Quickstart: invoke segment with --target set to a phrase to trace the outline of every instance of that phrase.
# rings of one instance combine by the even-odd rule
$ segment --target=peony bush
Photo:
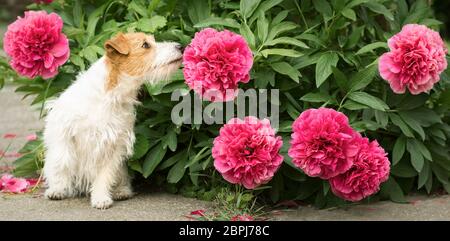
[[[184,67],[167,82],[154,86],[146,85],[138,95],[142,104],[137,111],[135,155],[127,162],[137,182],[148,182],[172,192],[208,200],[212,199],[225,187],[241,185],[266,201],[275,203],[287,200],[299,200],[321,207],[344,205],[349,201],[388,199],[405,203],[405,194],[412,192],[437,193],[450,192],[450,125],[450,85],[447,47],[438,32],[442,23],[434,18],[431,4],[435,1],[415,0],[305,0],[187,1],[167,0],[55,0],[29,4],[28,9],[46,16],[58,15],[64,24],[62,30],[57,25],[59,20],[46,25],[50,30],[40,34],[31,34],[41,28],[21,28],[5,35],[3,47],[10,58],[0,58],[0,78],[10,80],[39,107],[65,89],[80,71],[84,70],[104,54],[103,43],[117,32],[141,31],[154,34],[157,39],[176,41],[187,47],[184,57]],[[238,103],[233,94],[236,89],[279,89],[279,99],[267,99],[279,107],[279,125],[275,130],[266,120],[250,117],[243,119],[224,119],[224,124],[175,124],[171,118],[171,111],[178,101],[171,101],[171,92],[180,89],[191,95],[202,95],[204,105],[214,102]],[[38,138],[26,145],[22,151],[23,156],[16,163],[15,175],[24,176],[36,174],[42,165],[42,144]],[[37,41],[43,45],[29,45],[30,51],[24,51],[19,41]],[[203,95],[209,90],[217,90],[220,94],[213,99]],[[64,35],[68,40],[70,52],[64,46]]]

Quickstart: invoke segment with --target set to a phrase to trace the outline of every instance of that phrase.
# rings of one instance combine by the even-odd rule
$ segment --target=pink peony
[[[386,153],[382,147],[380,147],[377,141],[369,142],[368,138],[358,138],[358,145],[359,150],[352,167],[346,172],[330,179],[330,185],[333,192],[337,196],[350,201],[358,201],[375,193],[378,192],[380,184],[388,179],[390,170],[390,163]]]
[[[26,191],[29,185],[28,181],[26,179],[20,178],[16,178],[9,174],[4,174],[0,179],[0,188],[3,192],[16,193],[21,193]]]
[[[32,78],[39,76],[47,79],[55,76],[58,72],[58,67],[65,63],[69,57],[70,53],[68,40],[62,32],[63,22],[61,18],[57,14],[53,13],[48,14],[44,11],[27,11],[22,19],[20,16],[16,21],[9,25],[4,38],[4,50],[11,58],[10,65],[20,74],[27,77]]]
[[[446,69],[447,65],[446,56],[447,50],[443,41],[437,32],[430,29],[425,26],[414,24],[408,24],[403,27],[401,31],[388,40],[390,52],[385,53],[380,57],[379,64],[379,70],[381,77],[388,81],[393,91],[400,94],[405,92],[407,87],[411,94],[419,94],[432,89],[434,84],[438,82],[440,78],[439,75]]]
[[[249,73],[253,63],[252,53],[248,45],[243,37],[227,30],[219,32],[211,28],[207,28],[197,33],[194,38],[184,52],[183,61],[184,67],[183,71],[187,85],[205,99],[213,101],[228,101],[234,99],[239,82],[247,83],[250,80]]]
[[[279,154],[282,143],[281,137],[275,135],[275,131],[270,125],[270,121],[266,119],[260,120],[255,117],[249,116],[243,120],[236,118],[232,119],[220,129],[220,135],[215,138],[212,153],[216,170],[221,173],[225,180],[234,184],[238,183],[249,189],[253,189],[260,185],[269,182],[283,161],[283,156]]]
[[[288,152],[289,156],[293,158],[293,163],[304,171],[308,175],[314,177],[319,177],[323,179],[327,179],[343,173],[351,167],[357,151],[357,146],[354,139],[360,135],[351,128],[348,122],[348,118],[344,114],[328,108],[320,108],[318,109],[310,109],[303,112],[295,121],[292,127],[293,131],[292,135],[291,146]]]

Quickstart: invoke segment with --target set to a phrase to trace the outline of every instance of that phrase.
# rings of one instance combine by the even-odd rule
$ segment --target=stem
[[[10,141],[7,147],[5,148],[4,153],[3,152],[0,156],[0,162],[2,160],[8,151],[13,142],[14,141]]]
[[[347,92],[346,94],[341,101],[337,110],[337,111],[341,111],[340,110],[342,107],[343,103],[351,92]]]
[[[45,104],[47,97],[50,86],[52,84],[53,80],[53,78],[51,78],[48,82],[45,92],[44,97],[44,99],[41,106],[39,117],[39,119],[42,119],[43,112],[45,105]]]
[[[307,29],[309,28],[305,18],[300,7],[298,3],[298,1],[294,1],[297,8],[299,12],[303,22],[305,25],[306,29]]]

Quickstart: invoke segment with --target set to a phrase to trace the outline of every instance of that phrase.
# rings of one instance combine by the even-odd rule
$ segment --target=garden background
[[[370,138],[377,139],[386,150],[392,163],[391,178],[382,186],[379,194],[363,202],[386,199],[402,203],[408,202],[404,195],[408,193],[441,194],[449,191],[450,162],[448,138],[450,137],[449,116],[450,99],[448,70],[442,74],[441,80],[430,93],[414,96],[409,94],[397,95],[392,92],[386,82],[380,78],[375,64],[378,57],[386,51],[385,41],[407,23],[420,23],[439,30],[443,38],[448,40],[450,23],[446,11],[450,6],[448,1],[275,1],[263,1],[254,9],[242,11],[239,1],[172,1],[57,1],[49,5],[32,5],[31,9],[40,8],[60,14],[66,23],[63,31],[71,41],[71,58],[50,85],[48,81],[39,78],[32,80],[17,77],[4,61],[0,66],[0,81],[32,101],[37,110],[47,98],[58,94],[69,84],[77,71],[85,69],[102,54],[102,43],[116,32],[135,30],[154,33],[158,39],[173,40],[187,45],[195,32],[207,26],[229,29],[244,35],[256,55],[251,82],[243,88],[277,88],[281,90],[281,125],[279,131],[284,140],[283,153],[287,152],[292,121],[305,109],[323,105],[340,110],[347,114],[353,127]],[[221,126],[173,126],[170,122],[170,111],[174,104],[169,101],[171,91],[176,88],[186,88],[180,72],[166,86],[146,86],[140,97],[144,105],[139,110],[137,128],[138,139],[135,156],[128,162],[138,183],[150,183],[166,191],[204,200],[213,200],[228,184],[213,170],[210,152],[212,141]],[[263,204],[272,205],[285,200],[313,204],[320,208],[350,205],[329,192],[326,182],[308,177],[291,165],[286,154],[285,163],[269,184],[271,188],[259,190],[246,197],[251,201],[256,193]],[[15,175],[32,175],[42,164],[42,151],[39,139],[29,143],[21,152],[25,154],[16,163]],[[1,25],[2,29],[17,16],[21,16],[27,1],[2,1]],[[351,93],[365,93],[362,100]]]

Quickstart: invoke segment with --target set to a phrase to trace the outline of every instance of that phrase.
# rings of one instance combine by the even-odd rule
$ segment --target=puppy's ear
[[[110,40],[106,41],[104,46],[105,48],[107,57],[114,59],[118,57],[119,56],[128,55],[130,51],[130,47],[127,39],[123,33],[119,33],[114,37]]]

